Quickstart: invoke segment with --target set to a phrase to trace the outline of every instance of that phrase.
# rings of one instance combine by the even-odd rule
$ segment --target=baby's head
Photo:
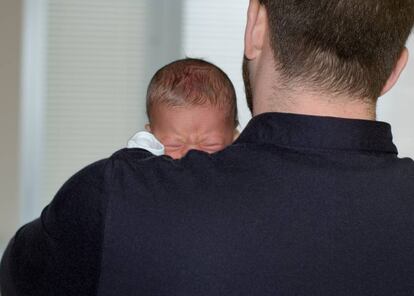
[[[237,106],[235,90],[228,76],[220,69],[211,63],[197,59],[182,59],[169,64],[158,70],[149,84],[147,94],[147,112],[149,123],[146,127],[165,147],[165,154],[175,158],[180,158],[192,149],[200,150],[210,153],[216,152],[231,144],[237,133]]]

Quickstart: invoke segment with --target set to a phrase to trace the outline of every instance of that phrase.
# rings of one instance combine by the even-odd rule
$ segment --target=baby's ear
[[[146,124],[145,126],[145,130],[148,132],[151,132],[151,128],[150,124]]]
[[[234,141],[239,137],[240,133],[238,129],[236,128],[235,127],[233,137],[233,141]]]

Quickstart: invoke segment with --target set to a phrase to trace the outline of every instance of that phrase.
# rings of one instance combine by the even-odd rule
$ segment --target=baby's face
[[[165,154],[177,159],[183,157],[188,151],[193,149],[213,153],[221,150],[232,143],[235,133],[234,123],[226,115],[226,111],[214,106],[207,105],[201,106],[193,106],[173,107],[160,104],[162,105],[152,107],[150,130],[155,136],[165,147]]]

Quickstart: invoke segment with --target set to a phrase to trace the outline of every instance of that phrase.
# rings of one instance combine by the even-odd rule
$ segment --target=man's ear
[[[151,127],[149,123],[148,122],[145,126],[145,130],[148,132],[151,132]]]
[[[395,85],[408,62],[409,54],[408,49],[405,47],[401,53],[399,58],[391,74],[383,88],[381,92],[381,96],[388,92],[391,88]]]
[[[247,59],[251,60],[256,58],[260,53],[264,45],[266,34],[268,27],[268,23],[267,12],[264,6],[259,3],[259,0],[250,0],[247,15],[247,21],[245,33],[245,51],[244,53]]]

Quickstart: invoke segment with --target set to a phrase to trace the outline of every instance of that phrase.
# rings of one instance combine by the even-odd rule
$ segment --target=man
[[[191,151],[181,160],[153,156],[140,149],[123,150],[82,170],[65,184],[39,219],[21,228],[10,243],[2,261],[0,276],[2,295],[362,295],[414,295],[414,162],[409,159],[398,159],[389,125],[375,121],[375,99],[392,87],[406,64],[408,54],[404,46],[414,22],[414,0],[324,0],[292,1],[250,0],[245,40],[245,65],[246,89],[254,117],[235,144],[216,154]]]

